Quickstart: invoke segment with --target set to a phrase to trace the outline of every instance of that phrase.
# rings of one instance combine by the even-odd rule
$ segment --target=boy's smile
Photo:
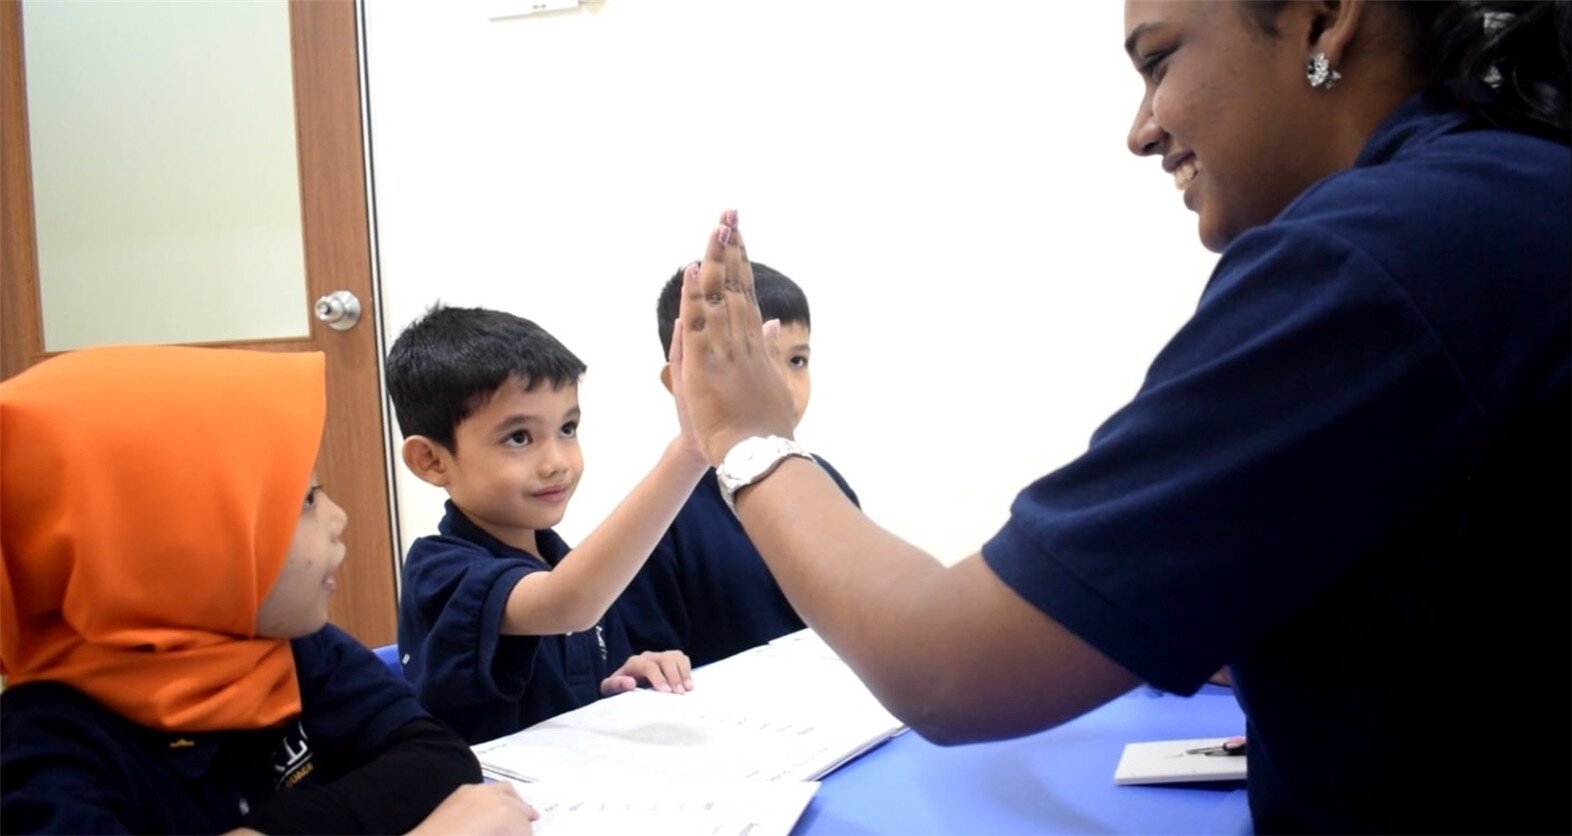
[[[510,378],[493,393],[488,401],[454,428],[455,451],[440,449],[442,485],[457,506],[474,523],[504,543],[537,554],[534,532],[560,523],[582,473],[584,463],[576,435],[580,413],[576,384],[555,388],[545,383],[527,391],[517,378]]]

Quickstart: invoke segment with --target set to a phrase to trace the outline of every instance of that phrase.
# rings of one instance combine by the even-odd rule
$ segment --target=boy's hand
[[[636,689],[640,684],[647,684],[657,691],[681,694],[693,688],[690,660],[684,652],[674,650],[659,652],[649,651],[630,657],[624,665],[604,680],[600,687],[601,695],[606,696]]]
[[[671,356],[673,390],[709,463],[716,465],[739,440],[755,435],[793,436],[794,414],[791,394],[774,361],[775,340],[767,339],[756,301],[753,279],[734,211],[727,210],[709,238],[704,258],[696,269],[691,264],[684,274],[680,315],[674,329]]]

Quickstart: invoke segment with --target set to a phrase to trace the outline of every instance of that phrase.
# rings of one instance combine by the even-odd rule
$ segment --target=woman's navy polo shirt
[[[1225,250],[1193,316],[1157,357],[1135,399],[1097,430],[1084,456],[1022,491],[1004,528],[983,549],[986,562],[1018,594],[1136,675],[1171,692],[1190,693],[1227,662],[1249,721],[1250,796],[1257,830],[1566,832],[1568,826],[1572,554],[1569,391],[1572,152],[1563,144],[1483,127],[1426,93],[1405,103],[1377,129],[1353,167],[1315,184],[1268,224],[1243,234]],[[1535,766],[1491,753],[1543,746]]]

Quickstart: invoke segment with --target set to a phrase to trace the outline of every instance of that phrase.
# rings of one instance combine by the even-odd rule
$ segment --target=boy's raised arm
[[[595,529],[550,572],[532,572],[519,581],[509,596],[503,621],[502,633],[523,635],[551,635],[592,629],[638,571],[708,468],[708,464],[688,428],[686,419],[679,410],[682,434],[670,443],[657,464]]]

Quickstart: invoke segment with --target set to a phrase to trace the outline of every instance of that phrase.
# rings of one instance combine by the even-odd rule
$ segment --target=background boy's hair
[[[586,369],[585,364],[554,337],[531,321],[506,312],[480,308],[445,307],[439,302],[405,329],[390,348],[386,368],[387,384],[403,436],[422,435],[454,451],[456,426],[487,403],[495,391],[510,377],[517,377],[529,391],[546,382],[554,388],[577,383]]]
[[[811,322],[808,301],[800,287],[785,275],[755,260],[751,263],[756,297],[763,320],[778,319],[783,326],[800,322],[811,330]],[[658,329],[664,356],[669,356],[674,325],[679,313],[684,265],[667,281],[660,294],[657,304]]]

